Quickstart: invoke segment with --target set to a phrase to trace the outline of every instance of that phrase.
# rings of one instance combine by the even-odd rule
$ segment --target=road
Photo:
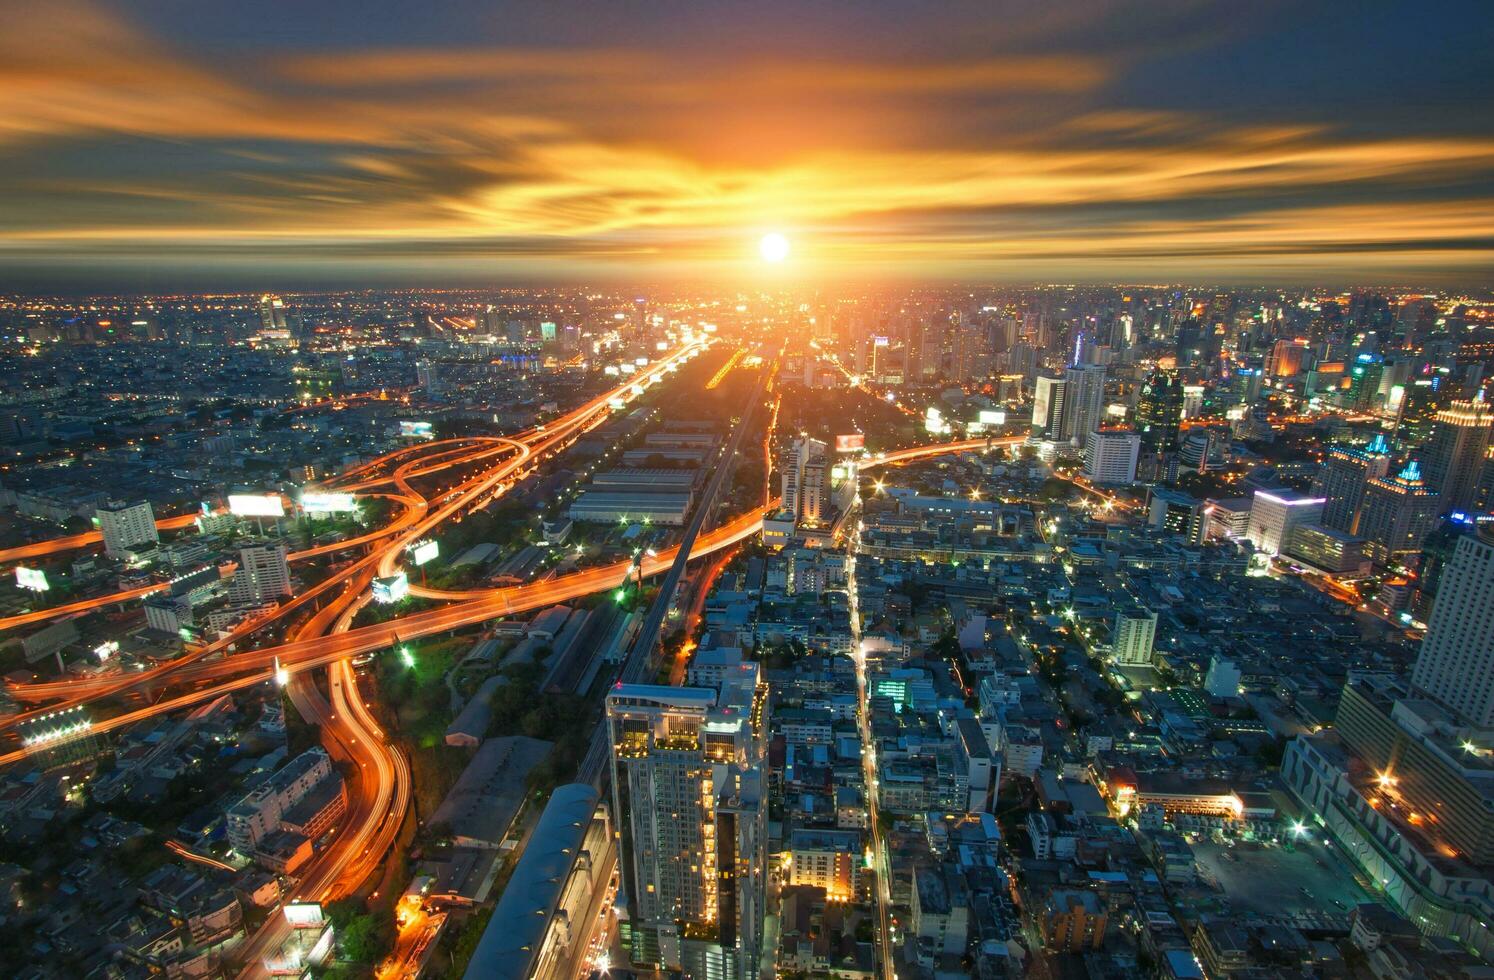
[[[327,749],[350,763],[348,814],[341,833],[315,857],[289,900],[326,903],[354,893],[378,868],[397,839],[411,800],[414,782],[407,757],[387,737],[360,693],[350,654],[332,660],[328,672],[329,699],[323,699],[303,670],[289,682],[292,703],[307,721],[320,726]],[[518,451],[501,466],[493,467],[442,497],[443,503],[434,510],[409,482],[414,470],[429,466],[430,456],[419,456],[399,463],[389,478],[404,496],[420,500],[420,516],[369,556],[380,575],[392,574],[409,544],[510,479],[533,454],[552,447],[589,422],[617,394],[611,393],[603,399],[587,403],[555,424],[523,434],[524,439],[499,439]],[[366,587],[375,569],[362,562],[357,576],[349,580],[344,592],[303,624],[295,638],[297,642],[346,634],[355,615],[372,598]],[[262,959],[289,939],[290,927],[283,917],[272,916],[247,943],[242,953],[243,977],[256,978],[263,974]],[[438,921],[429,932],[419,929],[390,975],[400,975],[417,966],[441,925]],[[443,457],[470,460],[472,455],[464,448],[440,451]],[[659,373],[674,357],[659,362]]]
[[[399,502],[402,509],[391,524],[356,538],[296,554],[297,559],[367,546],[369,552],[295,597],[269,617],[161,667],[131,675],[12,686],[12,695],[25,700],[62,699],[42,711],[124,694],[186,684],[190,690],[95,722],[93,731],[102,733],[232,692],[275,680],[278,667],[291,675],[289,696],[298,711],[321,726],[330,751],[353,767],[345,828],[312,862],[292,897],[323,902],[354,891],[379,865],[396,836],[410,801],[409,763],[390,745],[359,693],[350,658],[389,647],[397,639],[412,639],[614,588],[633,570],[626,561],[512,588],[451,592],[411,589],[430,598],[450,600],[451,605],[355,630],[349,624],[368,598],[367,585],[375,572],[386,574],[395,568],[406,546],[467,508],[507,489],[527,474],[521,468],[606,419],[612,400],[636,392],[637,377],[556,420],[512,437],[457,440],[399,449],[328,482]],[[759,532],[764,510],[750,511],[702,534],[730,466],[719,466],[680,546],[642,559],[642,576],[669,573],[650,625],[624,669],[628,676],[640,673],[655,640],[672,590],[689,559],[729,548]],[[328,599],[286,642],[225,657],[236,642],[320,598]],[[409,481],[453,466],[479,463],[500,455],[504,460],[439,493],[434,504]],[[867,459],[862,468],[989,446],[984,439],[898,450]],[[245,946],[252,968],[284,938],[284,921],[277,918]],[[327,666],[330,699],[323,699],[305,673]],[[670,364],[694,353],[689,348],[653,365],[647,377],[661,376]],[[739,424],[722,453],[728,458],[738,453],[745,424]],[[25,748],[0,755],[0,765],[26,758]],[[588,756],[586,770],[600,770],[600,762]],[[389,482],[397,492],[371,491]],[[52,546],[71,546],[67,538]]]
[[[93,721],[94,732],[107,732],[127,724],[247,686],[243,675],[267,681],[276,662],[295,670],[325,666],[338,659],[378,651],[401,639],[414,639],[505,616],[515,615],[620,586],[633,568],[631,562],[618,562],[519,586],[464,591],[420,590],[422,595],[453,600],[450,605],[406,616],[398,621],[370,625],[339,634],[291,641],[214,660],[191,662],[164,678],[145,672],[114,680],[107,691],[98,691],[81,681],[10,686],[12,696],[36,699],[37,689],[44,688],[52,697],[66,697],[76,684],[89,688],[89,694],[69,699],[67,705],[90,703],[126,690],[147,690],[167,682],[200,685],[197,691],[158,704]],[[692,560],[744,541],[759,532],[764,513],[771,513],[777,502],[761,510],[747,512],[699,536],[691,552]],[[863,463],[862,469],[887,463],[984,448],[984,441],[932,444],[899,451],[895,460],[874,458]],[[649,577],[663,573],[678,555],[677,546],[643,558],[642,575]],[[0,765],[17,762],[29,753],[22,749],[0,754]],[[55,703],[39,713],[56,710]]]
[[[877,958],[883,980],[896,980],[895,945],[892,933],[889,859],[880,821],[876,744],[871,724],[866,658],[861,646],[861,633],[856,572],[856,561],[860,535],[859,497],[848,520],[851,530],[846,536],[848,598],[857,688],[857,717],[862,749],[864,790],[868,809],[875,875],[877,923]]]

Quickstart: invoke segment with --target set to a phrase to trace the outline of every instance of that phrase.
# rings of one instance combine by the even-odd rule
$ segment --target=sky
[[[625,282],[933,281],[1382,283],[1489,287],[1494,263],[1494,4],[1479,2],[1100,0],[636,2],[409,0],[190,2],[186,0],[0,0],[0,291]],[[790,261],[770,267],[758,258],[757,241],[775,230],[792,242]]]

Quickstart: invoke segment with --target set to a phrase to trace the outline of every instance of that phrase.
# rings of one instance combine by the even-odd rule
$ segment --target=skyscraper
[[[152,508],[148,501],[126,502],[111,501],[96,510],[96,514],[106,554],[112,557],[123,555],[138,545],[157,543],[159,539]]]
[[[1427,534],[1431,531],[1437,513],[1437,497],[1422,480],[1419,464],[1412,459],[1395,475],[1369,480],[1366,485],[1357,534],[1366,540],[1368,552],[1373,559],[1384,565],[1402,555],[1418,553]]]
[[[1449,518],[1445,520],[1427,535],[1423,542],[1421,556],[1417,570],[1418,574],[1414,607],[1417,618],[1423,621],[1428,620],[1440,583],[1442,574],[1454,556],[1459,540],[1476,532],[1474,522],[1465,517],[1458,519]]]
[[[1146,477],[1156,479],[1165,469],[1165,458],[1176,450],[1184,396],[1181,383],[1174,374],[1157,369],[1151,373],[1141,388],[1136,410],[1136,429],[1141,440],[1140,453],[1145,464],[1141,469]]]
[[[1090,433],[1099,427],[1103,419],[1105,371],[1104,366],[1091,365],[1068,368],[1065,373],[1065,405],[1063,421],[1063,435],[1082,448],[1087,444]],[[1181,412],[1181,400],[1178,407]]]
[[[287,329],[286,311],[283,301],[280,297],[266,294],[260,297],[259,304],[259,312],[262,330],[282,330]]]
[[[613,811],[617,816],[621,840],[619,861],[633,929],[631,955],[634,964],[679,971],[690,977],[752,980],[760,973],[766,890],[765,686],[759,681],[757,664],[742,664],[739,675],[725,679],[719,691],[708,688],[620,684],[607,695],[607,720],[612,756]]]
[[[1389,465],[1389,448],[1383,435],[1377,434],[1371,442],[1363,448],[1342,446],[1331,447],[1315,478],[1312,489],[1313,495],[1326,498],[1322,522],[1326,527],[1352,534],[1356,533],[1366,482],[1386,476]]]
[[[783,458],[780,474],[782,507],[794,516],[796,522],[809,526],[819,525],[825,518],[828,460],[828,447],[826,443],[802,435],[791,447]]]
[[[1426,483],[1438,493],[1438,504],[1441,512],[1470,510],[1474,507],[1490,444],[1491,429],[1494,425],[1494,411],[1481,394],[1473,399],[1452,402],[1447,408],[1437,413],[1428,444],[1423,450]]]
[[[1032,435],[1036,438],[1053,441],[1063,438],[1066,382],[1063,378],[1039,377],[1036,382],[1032,419]]]
[[[1412,674],[1412,683],[1474,726],[1482,728],[1494,726],[1494,526],[1486,525],[1475,535],[1461,536],[1451,559],[1443,569],[1426,634]]]

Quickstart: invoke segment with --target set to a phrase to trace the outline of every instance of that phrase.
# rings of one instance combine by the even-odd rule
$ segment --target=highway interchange
[[[626,382],[552,421],[508,437],[472,437],[424,442],[380,456],[327,481],[326,489],[386,499],[395,507],[392,521],[374,531],[289,555],[294,562],[342,553],[360,553],[265,616],[240,625],[223,639],[196,647],[179,658],[140,672],[9,685],[10,696],[35,708],[0,721],[0,733],[47,712],[131,695],[144,703],[92,722],[92,731],[100,734],[264,683],[286,683],[291,704],[308,721],[320,726],[327,749],[350,770],[348,814],[334,838],[308,865],[289,901],[331,901],[355,893],[378,869],[398,837],[411,801],[412,781],[408,760],[391,744],[359,692],[352,659],[407,641],[613,589],[635,574],[647,578],[671,571],[679,546],[631,561],[620,561],[518,586],[447,591],[411,583],[410,594],[448,604],[382,623],[351,628],[355,615],[369,600],[371,579],[396,572],[408,547],[449,521],[508,492],[545,460],[706,348],[697,341],[653,362]],[[689,538],[691,559],[731,547],[757,534],[770,503]],[[152,585],[0,619],[0,631],[132,601],[165,587]],[[861,469],[947,453],[1016,445],[1021,438],[967,440],[902,449],[862,459]],[[2,565],[97,545],[98,533],[86,533],[0,551]],[[288,926],[274,915],[242,951],[252,976],[261,958],[283,940]],[[281,643],[240,651],[251,636],[309,606],[314,610]],[[456,469],[462,481],[433,494],[420,492],[411,480]],[[190,526],[195,514],[158,520],[160,530],[175,531]],[[0,754],[0,766],[20,761],[35,749],[24,745]],[[313,673],[327,668],[327,697],[314,684]],[[585,775],[596,779],[597,760],[591,752]],[[709,516],[702,506],[693,531]]]

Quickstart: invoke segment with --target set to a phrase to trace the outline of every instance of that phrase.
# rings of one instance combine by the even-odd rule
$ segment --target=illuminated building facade
[[[1472,510],[1476,504],[1480,483],[1488,459],[1491,431],[1494,426],[1494,410],[1481,396],[1470,400],[1453,402],[1445,409],[1437,413],[1430,438],[1424,450],[1427,484],[1437,492],[1440,512]]]
[[[1365,539],[1368,554],[1383,565],[1404,555],[1418,553],[1423,541],[1434,525],[1437,508],[1437,497],[1422,480],[1419,464],[1411,460],[1397,475],[1370,480],[1366,485],[1361,515],[1358,524],[1359,536]]]
[[[607,696],[607,718],[612,756],[613,813],[618,814],[623,886],[630,908],[632,962],[675,971],[697,978],[755,978],[759,973],[766,894],[766,794],[765,777],[766,687],[759,682],[757,665],[746,664],[719,689],[619,683]]]
[[[1147,479],[1158,479],[1166,468],[1166,458],[1176,450],[1184,401],[1183,386],[1174,373],[1154,369],[1142,386],[1136,408],[1136,430],[1140,438],[1140,475]]]
[[[1389,465],[1389,448],[1383,435],[1378,435],[1365,447],[1334,446],[1330,449],[1314,481],[1312,494],[1325,498],[1322,525],[1351,535],[1356,533],[1366,485],[1369,481],[1387,476]]]
[[[1329,835],[1339,853],[1426,935],[1451,939],[1487,958],[1494,953],[1494,882],[1486,872],[1494,855],[1494,768],[1489,747],[1473,740],[1460,718],[1388,675],[1370,674],[1352,680],[1345,686],[1331,731],[1295,738],[1287,747],[1281,769],[1283,781],[1302,803],[1312,822]]]
[[[823,441],[801,436],[783,457],[781,477],[781,495],[783,508],[794,516],[797,523],[815,527],[824,521],[827,509],[828,445]]]
[[[1279,554],[1290,541],[1295,528],[1303,524],[1320,523],[1324,502],[1322,497],[1305,495],[1289,490],[1257,490],[1252,500],[1247,533],[1248,538],[1257,550],[1272,556]]]

